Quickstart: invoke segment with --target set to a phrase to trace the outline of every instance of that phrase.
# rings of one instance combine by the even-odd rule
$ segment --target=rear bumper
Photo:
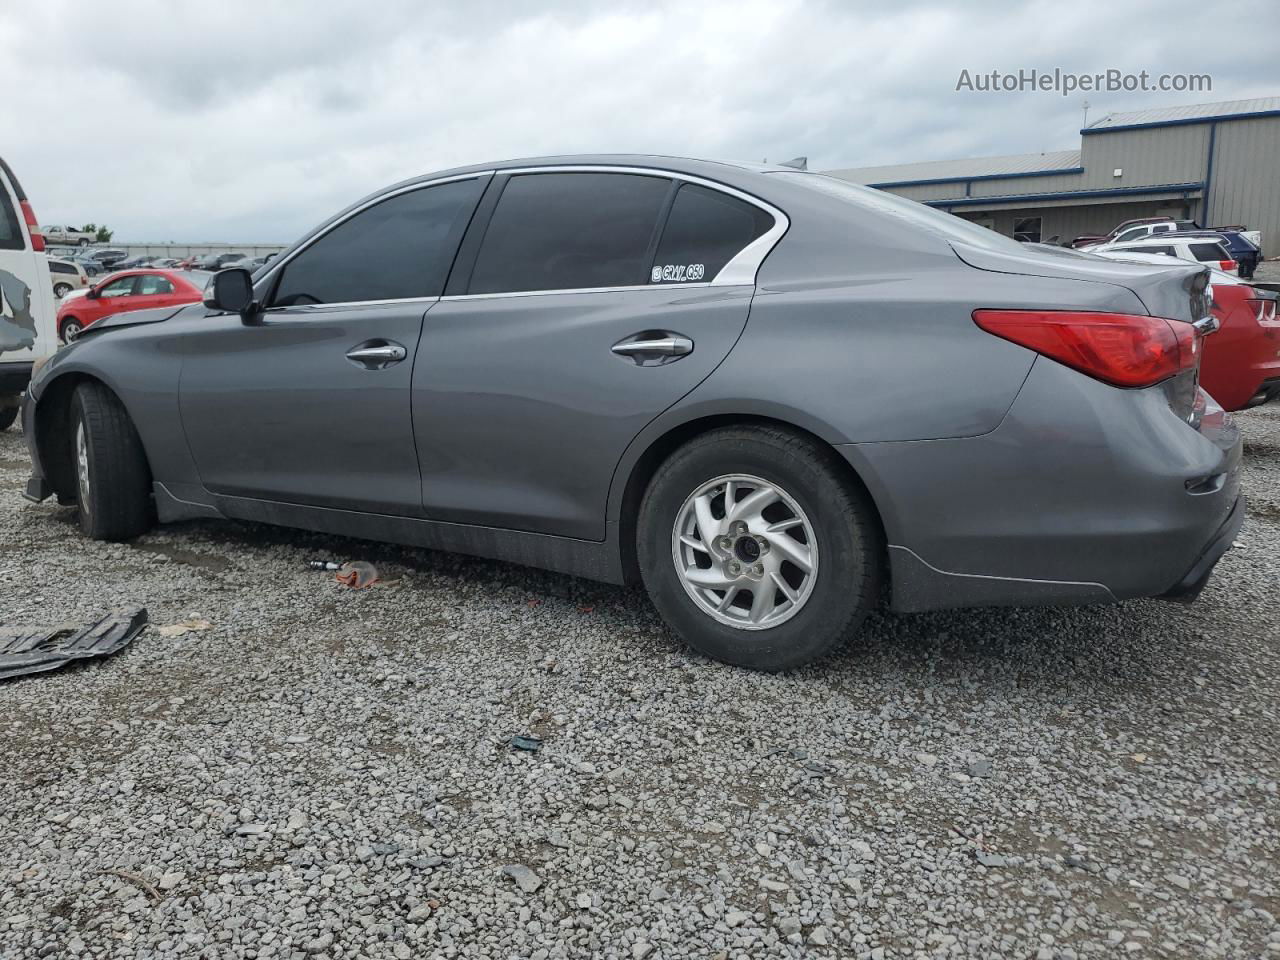
[[[954,607],[1092,603],[1171,594],[1192,595],[1233,539],[1232,523],[1239,513],[1241,438],[1232,419],[1213,403],[1196,428],[1172,412],[1161,388],[1122,390],[1093,381],[1050,361],[1038,359],[1003,423],[990,433],[975,437],[918,442],[849,444],[837,448],[864,479],[881,512],[890,549],[893,609],[911,611]]]
[[[1240,495],[1227,519],[1205,548],[1186,575],[1168,591],[1160,596],[1164,599],[1186,602],[1194,601],[1207,583],[1217,563],[1232,545],[1243,524],[1246,510],[1245,497]]]

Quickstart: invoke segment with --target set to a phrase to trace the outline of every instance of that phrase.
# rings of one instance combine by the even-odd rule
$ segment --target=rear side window
[[[711,281],[738,252],[770,229],[774,223],[774,217],[755,205],[719,191],[695,184],[684,184],[679,188],[666,223],[650,275],[652,283]]]
[[[431,186],[394,196],[358,213],[328,232],[284,266],[271,304],[276,306],[436,297],[440,295],[459,240],[482,190],[482,181],[473,179]]]
[[[137,295],[155,295],[170,294],[174,292],[174,285],[165,277],[153,275],[144,275],[138,279]]]
[[[49,261],[48,265],[51,273],[72,274],[76,274],[77,270],[73,265],[56,261]]]
[[[1230,253],[1219,243],[1191,243],[1190,250],[1195,259],[1202,262],[1225,260],[1231,259]]]
[[[474,294],[644,285],[649,280],[650,248],[671,181],[664,178],[637,174],[607,173],[544,173],[513,176],[506,184],[480,246],[467,292]]]
[[[0,177],[0,249],[19,250],[25,249],[25,239],[13,205],[10,199],[7,187]]]

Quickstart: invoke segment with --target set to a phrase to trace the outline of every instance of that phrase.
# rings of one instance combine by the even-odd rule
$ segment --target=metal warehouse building
[[[1280,96],[1256,99],[1110,114],[1082,129],[1080,150],[1074,150],[829,171],[831,175],[890,191],[973,220],[1007,235],[1030,241],[1068,241],[1082,234],[1104,234],[1124,219],[1161,215],[1196,220],[1206,226],[1244,225],[1262,232],[1264,251],[1280,252]]]

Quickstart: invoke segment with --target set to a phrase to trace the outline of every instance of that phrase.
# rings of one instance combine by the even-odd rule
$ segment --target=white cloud
[[[1094,118],[1106,111],[1264,95],[1273,55],[1261,25],[1275,20],[1271,3],[1235,3],[1226,17],[1208,17],[1200,0],[1134,4],[1049,2],[971,6],[774,2],[616,4],[604,9],[585,2],[510,4],[476,0],[431,9],[408,0],[355,3],[267,2],[82,4],[66,0],[10,0],[0,11],[0,102],[6,158],[20,174],[43,220],[110,223],[122,239],[287,241],[356,198],[393,180],[458,164],[559,152],[644,152],[758,160],[806,154],[816,169],[1074,147],[1084,98],[1050,94],[988,95],[954,92],[960,70],[1042,68],[1089,72],[1111,68],[1213,74],[1212,94],[1090,94]]]

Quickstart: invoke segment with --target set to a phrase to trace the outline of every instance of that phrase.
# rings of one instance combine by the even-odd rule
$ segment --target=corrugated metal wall
[[[1085,173],[1076,180],[1081,185],[1076,189],[1107,189],[1203,181],[1207,157],[1209,131],[1207,125],[1185,125],[1082,136],[1082,154]],[[1112,175],[1116,168],[1122,169],[1122,176],[1117,178]]]
[[[1264,253],[1271,256],[1280,255],[1280,117],[1218,122],[1211,190],[1208,199],[1208,217],[1216,224],[1247,224],[1250,228],[1262,231]]]

